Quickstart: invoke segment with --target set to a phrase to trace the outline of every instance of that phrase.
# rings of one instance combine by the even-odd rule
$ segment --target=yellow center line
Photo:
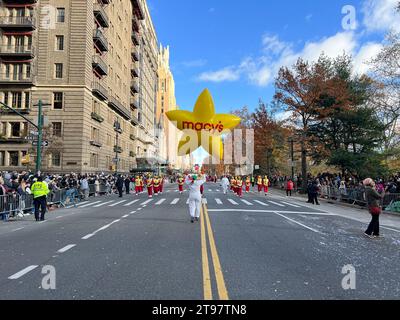
[[[211,281],[209,268],[208,257],[207,244],[206,240],[205,227],[203,219],[200,219],[201,223],[201,236],[202,256],[203,278],[203,280],[204,300],[212,300],[212,296]]]
[[[227,291],[223,274],[218,254],[210,221],[208,214],[207,206],[204,203],[203,208],[204,215],[206,222],[211,252],[214,268],[216,279],[218,292],[220,300],[229,300],[228,292]]]

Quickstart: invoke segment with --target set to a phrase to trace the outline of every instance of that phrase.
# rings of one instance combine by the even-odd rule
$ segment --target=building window
[[[111,146],[112,144],[112,139],[110,134],[107,134],[107,146]]]
[[[5,67],[5,74],[6,78],[10,78],[10,64],[6,64]]]
[[[90,157],[90,167],[94,168],[98,168],[98,155],[96,154],[91,154]]]
[[[63,109],[63,93],[61,92],[54,92],[53,95],[53,108],[58,110]]]
[[[20,137],[21,135],[21,123],[19,122],[10,122],[11,130],[11,137]]]
[[[57,22],[60,23],[64,23],[65,21],[65,8],[57,8]]]
[[[53,136],[57,137],[61,137],[62,135],[62,123],[60,122],[53,122],[52,125]]]
[[[0,151],[0,166],[5,166],[5,151]]]
[[[7,106],[8,104],[8,99],[9,95],[8,92],[4,92],[4,99],[3,104],[4,102]]]
[[[22,107],[22,92],[13,92],[12,95],[12,107],[17,109],[21,109]]]
[[[56,38],[56,50],[61,51],[65,50],[64,49],[64,36],[62,35],[57,35]]]
[[[55,78],[60,79],[63,77],[63,64],[61,63],[56,63],[55,66]]]
[[[53,152],[51,155],[51,165],[54,167],[60,167],[61,165],[61,153],[59,152]]]
[[[9,165],[12,166],[18,166],[19,164],[19,152],[17,151],[9,151]]]
[[[99,129],[98,129],[94,127],[92,127],[91,137],[92,141],[99,142]]]
[[[25,109],[30,109],[30,93],[28,92],[23,93],[25,94]]]

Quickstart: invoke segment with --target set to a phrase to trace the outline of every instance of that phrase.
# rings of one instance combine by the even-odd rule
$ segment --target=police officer
[[[43,183],[43,179],[40,175],[36,181],[31,187],[31,191],[33,195],[34,198],[35,216],[36,221],[43,221],[45,220],[45,216],[47,204],[46,198],[49,192],[48,186],[44,181]],[[41,210],[41,215],[39,220],[39,206]]]

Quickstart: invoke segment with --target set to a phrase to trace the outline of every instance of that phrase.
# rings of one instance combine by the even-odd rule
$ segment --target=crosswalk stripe
[[[80,207],[81,208],[85,208],[90,206],[96,204],[100,203],[102,201],[95,201],[97,202],[90,203]]]
[[[186,204],[189,204],[189,198],[186,202]]]
[[[218,189],[216,189],[216,192],[220,192],[220,190]]]
[[[234,205],[238,205],[238,203],[231,199],[228,199],[229,202]]]
[[[282,207],[283,207],[285,206],[281,204],[273,201],[268,201],[269,203]]]
[[[253,206],[253,204],[246,200],[242,199],[241,200],[242,202],[249,206]]]
[[[210,189],[207,191],[212,192],[212,190]]]
[[[160,200],[155,204],[157,205],[161,205],[164,201],[165,203],[166,199],[162,199]]]
[[[94,208],[98,208],[111,203],[114,201],[107,201],[109,202],[101,203],[99,204],[94,206]]]
[[[221,200],[217,198],[215,199],[217,203],[217,204],[222,205],[223,204]]]
[[[255,202],[264,206],[269,206],[269,205],[263,202],[256,200],[254,200]]]
[[[118,205],[119,204],[126,202],[128,200],[124,200],[120,201],[111,205],[108,206],[110,207],[114,207]]]
[[[150,199],[146,201],[141,204],[142,206],[146,205],[154,200],[152,199]]]
[[[77,203],[77,207],[79,207],[83,205],[88,204],[89,201],[85,201],[83,202],[82,202],[78,204]]]
[[[139,199],[137,199],[135,200],[130,202],[124,205],[125,206],[129,206],[139,201]]]
[[[296,205],[286,202],[281,201],[283,202],[282,203],[292,207],[299,208],[301,207],[297,205]]]
[[[180,199],[178,198],[174,199],[171,203],[171,205],[174,205],[178,203]]]

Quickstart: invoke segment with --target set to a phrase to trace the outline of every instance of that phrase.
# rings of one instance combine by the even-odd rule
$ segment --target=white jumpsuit
[[[189,188],[189,208],[190,214],[192,218],[200,218],[200,213],[202,201],[202,197],[201,195],[200,188],[205,182],[205,180],[197,180],[193,182],[192,181],[188,176],[185,181]]]
[[[229,185],[230,184],[228,179],[225,177],[224,177],[221,182],[222,184],[222,186],[224,194],[227,194],[228,189]]]

